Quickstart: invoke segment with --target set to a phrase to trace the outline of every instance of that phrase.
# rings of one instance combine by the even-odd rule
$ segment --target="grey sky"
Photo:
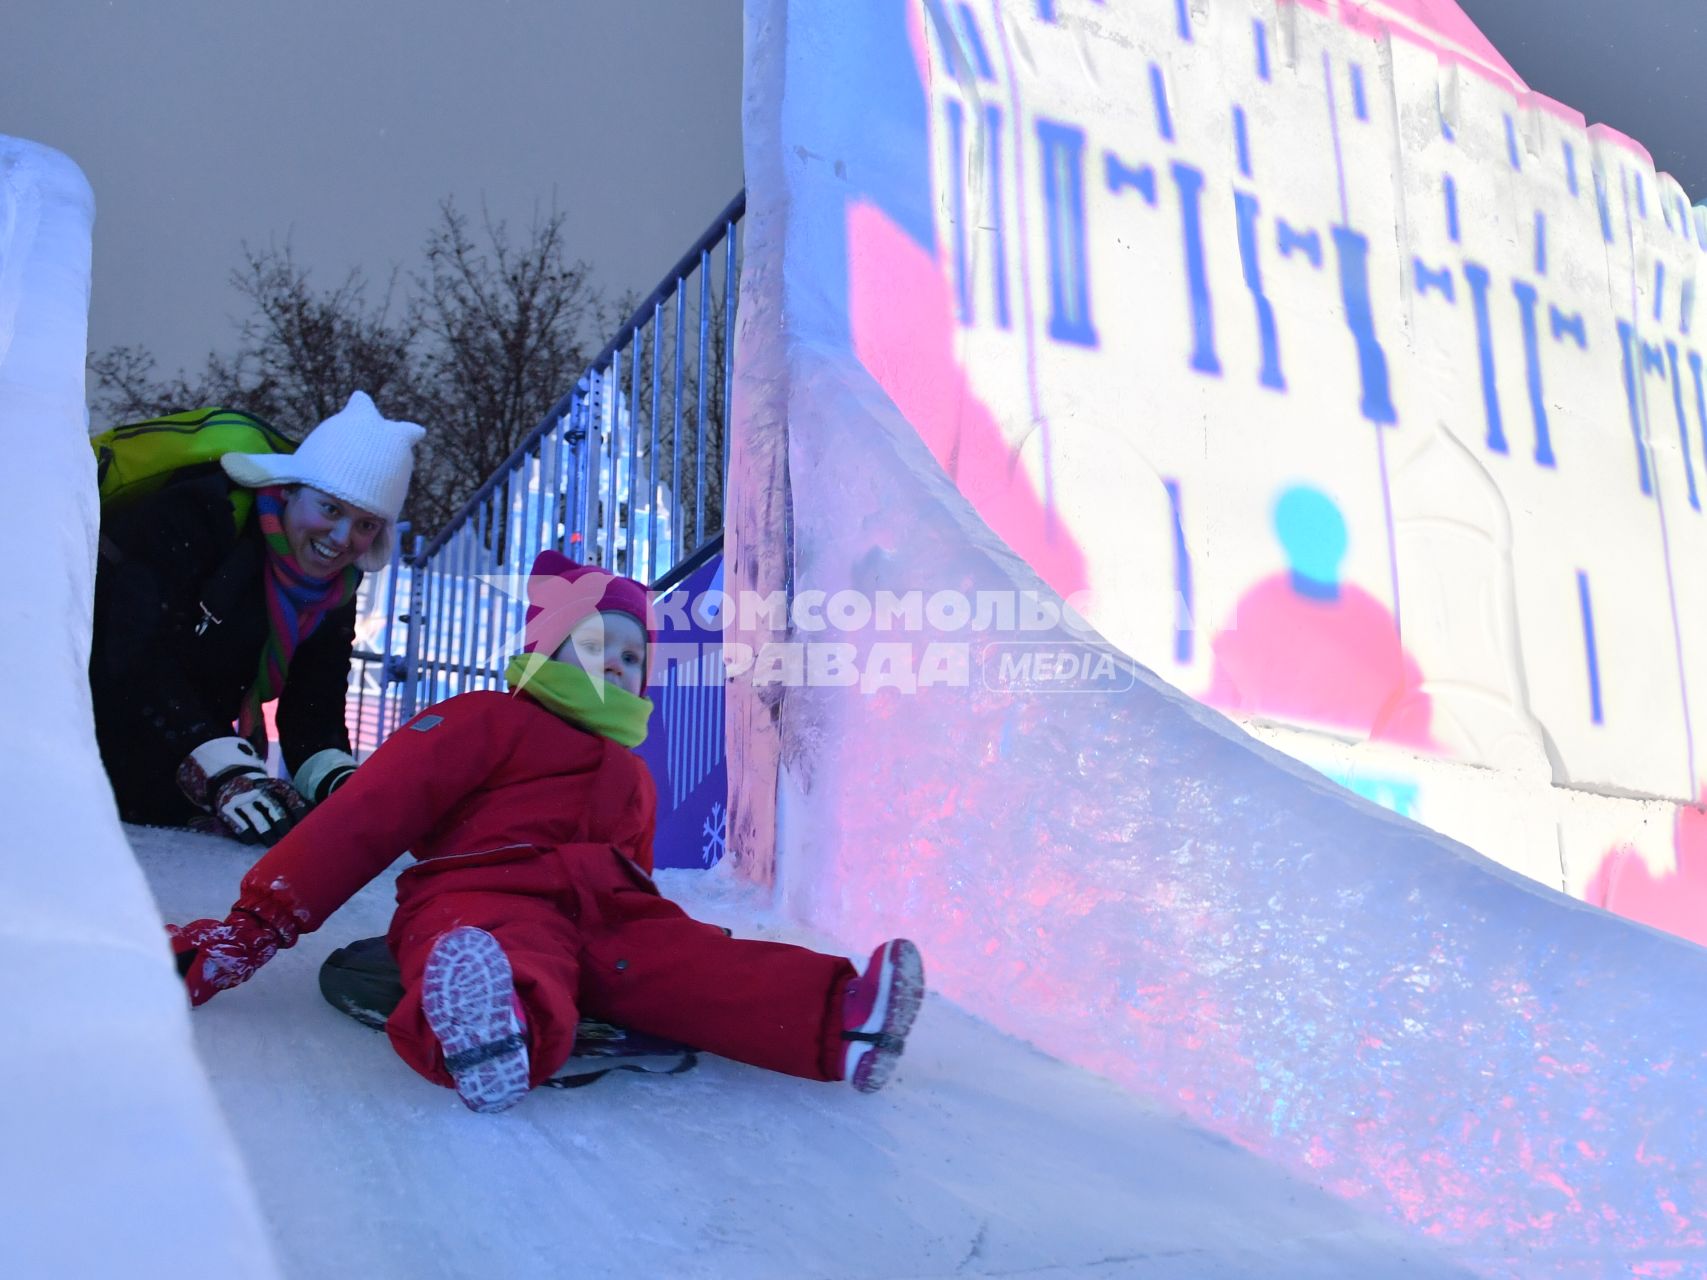
[[[354,265],[382,286],[393,264],[413,265],[443,196],[478,217],[481,203],[521,228],[554,194],[568,212],[570,252],[591,262],[609,290],[647,292],[742,184],[740,137],[741,0],[6,0],[0,26],[6,71],[0,77],[0,131],[55,146],[80,163],[97,196],[90,348],[144,342],[160,359],[160,372],[197,366],[210,348],[229,348],[242,300],[225,283],[246,241],[261,246],[287,237],[319,285],[332,286]]]
[[[80,163],[96,191],[95,278],[90,340],[95,351],[120,342],[148,344],[167,373],[231,342],[230,316],[243,308],[226,283],[244,240],[261,246],[290,237],[299,258],[328,287],[358,264],[379,285],[393,264],[412,264],[442,196],[521,224],[555,193],[569,215],[571,251],[591,262],[608,289],[646,291],[740,185],[741,0],[5,0],[0,131],[58,146]],[[1466,10],[1532,85],[1640,139],[1698,201],[1707,201],[1707,0],[1461,0]]]
[[[1707,0],[1458,0],[1461,6],[1531,87],[1582,111],[1591,123],[1605,123],[1641,141],[1653,155],[1657,168],[1673,175],[1697,204],[1707,204]]]

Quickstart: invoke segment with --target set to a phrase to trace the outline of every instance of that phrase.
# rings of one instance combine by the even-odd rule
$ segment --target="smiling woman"
[[[329,578],[355,563],[366,554],[385,523],[383,518],[357,506],[344,504],[332,495],[306,485],[297,487],[286,500],[282,523],[287,542],[298,563],[314,577]]]
[[[354,636],[355,592],[363,571],[383,567],[389,556],[422,427],[384,418],[366,393],[357,391],[343,410],[322,422],[293,453],[226,453],[217,463],[188,469],[148,496],[103,509],[90,674],[99,747],[123,817],[132,822],[180,825],[202,815],[239,840],[272,844],[309,808],[347,780],[355,768],[344,718],[344,693]],[[291,782],[267,776],[265,704],[276,700],[279,740]]]

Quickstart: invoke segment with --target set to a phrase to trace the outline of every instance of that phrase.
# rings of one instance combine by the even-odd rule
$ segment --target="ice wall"
[[[1185,0],[922,3],[866,10],[886,34],[851,37],[838,21],[830,83],[784,90],[784,118],[819,121],[816,137],[792,129],[780,153],[788,182],[842,195],[814,212],[823,281],[835,331],[893,399],[983,519],[1112,641],[1167,680],[1355,790],[1572,894],[1707,942],[1707,847],[1695,836],[1704,777],[1694,733],[1707,719],[1707,596],[1694,569],[1707,555],[1707,380],[1695,306],[1707,221],[1635,143],[1531,93],[1450,0],[1360,4]],[[875,75],[894,91],[880,100],[859,87]]]
[[[67,157],[31,142],[0,136],[0,412],[8,464],[0,470],[0,589],[7,616],[0,662],[0,724],[5,726],[0,802],[5,818],[0,873],[0,1021],[7,1075],[0,1099],[0,1249],[10,1277],[171,1274],[269,1277],[276,1272],[248,1180],[192,1048],[186,1003],[163,940],[161,921],[124,838],[94,744],[86,677],[98,506],[83,402],[94,201],[85,177]]]
[[[786,901],[855,948],[902,930],[921,940],[938,990],[1059,1055],[1104,1072],[1312,1178],[1429,1233],[1486,1274],[1686,1273],[1705,1261],[1702,1037],[1693,1013],[1707,952],[1584,906],[1331,784],[1187,695],[1218,703],[1301,757],[1557,886],[1616,843],[1664,845],[1695,784],[1688,716],[1685,560],[1696,414],[1690,350],[1698,218],[1634,147],[1526,96],[1442,2],[1353,6],[1041,0],[839,6],[748,0],[748,223],[738,346],[730,591],[754,593],[727,640],[751,666],[731,689],[732,855],[757,876],[775,868]],[[1066,597],[1111,641],[1049,616]],[[794,601],[785,622],[761,605],[776,590]]]

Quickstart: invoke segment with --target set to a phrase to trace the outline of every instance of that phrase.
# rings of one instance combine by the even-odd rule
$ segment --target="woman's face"
[[[646,633],[637,621],[628,614],[611,611],[593,613],[579,623],[553,655],[554,660],[575,663],[591,674],[601,673],[606,680],[636,696],[640,695],[644,680]]]
[[[304,573],[314,578],[330,578],[348,567],[369,550],[385,523],[380,517],[303,484],[297,487],[286,500],[283,512],[282,525],[291,553]]]

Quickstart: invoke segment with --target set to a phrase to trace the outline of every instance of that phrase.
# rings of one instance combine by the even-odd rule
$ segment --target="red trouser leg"
[[[509,961],[527,1022],[531,1083],[537,1085],[560,1068],[572,1051],[579,1016],[577,1006],[579,928],[551,899],[490,891],[445,889],[398,914],[389,939],[400,966],[405,995],[386,1025],[394,1050],[417,1072],[439,1084],[452,1085],[437,1038],[426,1021],[421,1005],[421,978],[433,943],[442,933],[459,926],[480,927],[495,936]]]
[[[843,989],[856,972],[847,960],[787,944],[730,938],[719,928],[692,920],[670,901],[627,887],[597,894],[600,922],[588,921],[582,941],[580,985],[581,1006],[586,1013],[635,1030],[672,1038],[718,1055],[795,1076],[823,1080],[840,1079],[840,1011]]]

